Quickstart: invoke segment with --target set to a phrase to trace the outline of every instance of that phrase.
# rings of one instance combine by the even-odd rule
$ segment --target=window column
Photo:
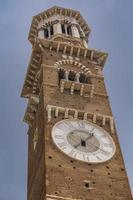
[[[88,45],[85,39],[83,39],[83,44],[85,48],[88,48]]]
[[[38,38],[43,39],[44,39],[44,30],[42,28],[38,30]]]
[[[79,38],[80,38],[79,31],[76,24],[72,24],[71,26],[72,32],[72,36]]]
[[[48,37],[52,36],[51,35],[50,31],[51,33],[50,28],[50,26],[46,27],[48,28]]]
[[[68,26],[65,22],[64,26],[65,30],[65,34],[68,34],[67,27]]]
[[[53,24],[54,34],[56,34],[60,33],[58,34],[62,33],[61,24],[59,21],[55,22],[54,26]]]

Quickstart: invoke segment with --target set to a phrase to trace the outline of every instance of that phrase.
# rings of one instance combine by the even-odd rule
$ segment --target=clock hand
[[[81,146],[87,147],[86,146],[86,141],[88,141],[91,137],[92,139],[93,133],[91,133],[90,136],[89,136],[84,140],[81,139]]]
[[[108,153],[108,152],[96,145],[90,142],[87,142],[90,144],[99,149],[107,155]]]
[[[92,133],[84,140],[85,139],[81,139],[80,143],[74,146],[76,148],[81,145],[81,146],[86,147],[86,141],[90,139],[93,135],[93,133]]]
[[[81,145],[82,147],[86,147],[86,141],[81,139]]]
[[[91,138],[92,138],[93,135],[94,137],[94,133],[93,132],[95,128],[93,127],[91,131],[90,130],[89,135],[85,140],[85,142]]]
[[[84,146],[86,146],[86,142],[81,138],[80,139],[80,143],[79,143],[76,145],[73,146],[76,148],[81,145]],[[71,132],[71,136],[75,133],[74,132],[74,131]],[[71,137],[72,140],[74,141],[75,140]]]
[[[86,139],[85,141],[86,141],[93,137],[95,135],[93,133],[89,133],[89,135]]]
[[[93,135],[93,132],[95,128],[93,127],[91,131],[90,130],[89,135],[86,139],[82,139],[81,137],[80,143],[79,143],[76,145],[73,146],[76,148],[81,145],[81,146],[86,147],[86,141],[90,139]],[[75,133],[73,132],[71,132],[71,135]],[[73,138],[72,137],[72,139],[73,139]]]
[[[74,146],[76,148],[81,145],[81,141],[80,143]]]
[[[76,140],[72,137],[74,133],[75,132],[71,132],[71,136],[70,134],[72,140],[77,143],[79,140],[78,141]],[[76,144],[76,146],[77,146],[77,145]]]
[[[92,134],[95,128],[94,126],[91,131],[90,130],[89,134]]]

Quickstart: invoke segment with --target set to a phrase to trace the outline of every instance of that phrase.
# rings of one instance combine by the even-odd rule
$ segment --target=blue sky
[[[66,0],[25,0],[21,1],[15,0],[10,1],[8,0],[1,1],[0,2],[0,39],[1,37],[0,48],[0,117],[1,132],[0,147],[0,200],[26,200],[27,162],[27,125],[22,122],[22,120],[26,106],[26,101],[20,98],[21,91],[31,52],[31,46],[28,41],[27,38],[31,22],[33,16],[46,9],[55,5],[71,8],[79,10],[88,23],[92,30],[89,42],[89,46],[92,48],[100,49],[109,53],[109,57],[104,70],[104,74],[113,112],[115,119],[118,133],[131,186],[133,187],[133,134],[133,108],[132,104],[133,100],[133,80],[132,76],[133,72],[133,25],[132,21],[133,17],[133,0]]]

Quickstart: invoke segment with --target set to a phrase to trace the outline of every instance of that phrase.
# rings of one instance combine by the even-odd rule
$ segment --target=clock
[[[111,136],[102,128],[90,122],[83,120],[71,119],[68,119],[60,121],[53,126],[52,133],[52,137],[53,141],[58,148],[59,149],[68,156],[77,160],[89,163],[102,163],[107,161],[111,159],[115,153],[115,144]]]

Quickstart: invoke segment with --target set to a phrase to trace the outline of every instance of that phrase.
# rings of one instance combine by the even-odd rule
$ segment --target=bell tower
[[[102,71],[108,55],[106,52],[99,51],[88,47],[88,39],[90,32],[89,27],[78,11],[63,8],[55,6],[33,17],[29,35],[29,40],[32,45],[32,53],[23,87],[21,96],[28,99],[28,103],[24,119],[29,125],[28,136],[28,170],[27,199],[30,200],[132,200],[132,197],[116,131],[108,96],[104,82],[104,77]]]

